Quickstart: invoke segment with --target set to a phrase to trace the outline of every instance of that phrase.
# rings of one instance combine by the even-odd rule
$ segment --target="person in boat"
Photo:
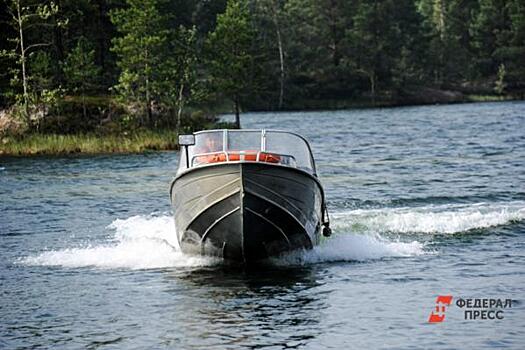
[[[214,133],[209,133],[205,135],[204,142],[200,145],[197,148],[198,153],[208,153],[219,152],[223,150],[222,139],[222,134]]]
[[[195,154],[202,154],[197,157],[197,162],[200,164],[213,163],[221,161],[221,158],[225,158],[223,151],[223,145],[222,134],[216,133],[208,133],[204,135],[202,142],[201,141],[196,147]]]

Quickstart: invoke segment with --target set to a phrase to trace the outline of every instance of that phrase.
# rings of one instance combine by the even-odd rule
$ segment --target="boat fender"
[[[263,162],[272,163],[280,163],[281,159],[280,155],[272,153],[261,152],[259,157],[259,161]]]
[[[206,155],[198,156],[200,163],[208,164],[213,163],[226,162],[227,160],[232,161],[238,161],[242,160],[249,161],[257,161],[257,155],[258,151],[253,151],[249,150],[247,151],[241,151],[229,152],[227,157],[225,153],[218,153]],[[260,152],[259,155],[259,162],[274,163],[280,163],[281,159],[280,155],[272,153]]]
[[[332,231],[328,224],[323,226],[322,235],[325,237],[330,237],[332,233]]]
[[[325,237],[330,237],[332,233],[332,231],[330,227],[330,222],[328,210],[325,199],[323,193],[322,210],[322,227],[323,225],[322,235]]]
[[[246,150],[244,151],[239,151],[229,152],[228,154],[230,162],[231,161],[238,161],[242,160],[247,161],[256,161],[257,155],[257,151],[251,150]]]

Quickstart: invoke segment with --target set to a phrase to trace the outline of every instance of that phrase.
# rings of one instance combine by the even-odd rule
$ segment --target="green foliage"
[[[118,83],[115,87],[116,92],[124,99],[138,104],[140,113],[147,112],[146,124],[150,124],[153,117],[152,113],[153,104],[161,99],[164,85],[164,77],[159,73],[165,71],[164,66],[168,55],[166,51],[169,33],[164,24],[165,18],[161,13],[159,7],[160,0],[127,0],[127,7],[111,11],[111,19],[121,36],[113,39],[113,50],[118,56],[117,64],[121,71]]]
[[[63,97],[63,89],[55,86],[52,80],[52,61],[50,55],[46,52],[40,51],[29,54],[28,62],[28,66],[30,74],[27,79],[28,93],[28,104],[26,108],[30,122],[29,126],[39,129],[43,120],[57,108],[59,100]]]
[[[197,42],[197,31],[194,26],[189,28],[180,25],[175,28],[171,27],[171,17],[165,15],[163,10],[167,4],[162,0],[127,0],[127,7],[113,11],[110,16],[121,36],[113,40],[113,50],[118,56],[117,64],[121,71],[118,84],[114,88],[123,101],[139,107],[134,113],[140,115],[148,115],[143,124],[150,125],[158,125],[162,122],[159,114],[176,117],[176,127],[180,126],[184,107],[193,101],[198,100],[200,91],[196,71],[198,53]]]
[[[95,52],[90,45],[86,38],[80,37],[75,48],[69,53],[64,64],[63,69],[68,91],[74,94],[80,94],[82,101],[82,109],[84,118],[87,118],[87,112],[85,98],[87,93],[96,89],[101,70],[94,62],[95,58]]]
[[[0,155],[22,156],[33,155],[88,153],[135,153],[147,151],[170,150],[177,148],[177,133],[170,131],[137,130],[138,131],[127,133],[120,135],[105,135],[103,136],[91,134],[66,135],[50,134],[45,135],[39,134],[35,134],[20,138],[9,137],[4,139],[0,145]]]
[[[424,29],[429,45],[427,55],[427,64],[426,75],[438,86],[447,85],[451,83],[461,82],[472,77],[474,72],[472,68],[472,54],[470,25],[477,6],[477,0],[419,0],[420,11],[424,16]]]
[[[286,55],[285,50],[291,45],[287,37],[287,18],[284,7],[284,2],[279,0],[262,0],[256,2],[253,11],[253,22],[256,33],[254,49],[256,52],[257,70],[255,73],[257,80],[258,89],[250,97],[252,104],[251,108],[271,109],[274,105],[278,110],[282,108],[288,96],[288,85],[289,59]]]
[[[83,96],[88,92],[95,90],[98,86],[97,82],[101,73],[101,69],[95,63],[95,52],[86,38],[80,37],[76,45],[66,58],[63,69],[66,80],[68,91],[72,93],[79,93]]]
[[[170,32],[170,44],[169,49],[170,53],[165,59],[162,65],[158,68],[159,74],[163,79],[160,99],[170,110],[175,111],[176,117],[176,126],[178,130],[181,127],[183,110],[187,104],[201,100],[204,96],[202,87],[199,83],[196,69],[198,62],[197,32],[196,27],[187,28],[182,26]]]
[[[32,128],[34,119],[40,120],[42,115],[32,115],[32,110],[37,109],[38,112],[42,112],[40,107],[44,106],[44,116],[48,105],[53,101],[56,91],[51,91],[48,82],[48,77],[44,75],[50,67],[50,58],[38,50],[51,44],[45,41],[30,41],[28,36],[35,28],[48,26],[53,27],[63,26],[66,22],[49,23],[50,17],[58,13],[58,6],[53,2],[47,3],[19,0],[8,0],[6,8],[8,13],[9,23],[12,30],[12,37],[7,39],[14,45],[9,49],[0,50],[0,56],[13,60],[17,67],[10,70],[13,74],[11,81],[14,91],[15,100],[23,105],[22,113],[27,125]],[[21,83],[22,91],[17,90]]]
[[[255,37],[255,33],[252,24],[246,1],[240,0],[229,0],[225,12],[217,16],[217,26],[214,32],[209,35],[208,42],[208,47],[210,58],[208,64],[212,79],[212,83],[215,89],[234,101],[236,114],[236,121],[238,127],[240,125],[239,116],[240,105],[249,92],[255,88],[252,77],[254,61],[254,56],[252,52],[252,48]]]
[[[291,98],[302,99],[310,99],[331,98],[335,95],[347,95],[353,88],[356,74],[349,69],[348,57],[349,51],[348,46],[345,40],[346,32],[352,25],[352,16],[355,11],[355,1],[342,1],[290,0],[285,3],[282,22],[286,24],[283,37],[287,38],[285,50],[288,66]]]
[[[525,85],[525,6],[521,0],[479,0],[479,9],[475,14],[470,26],[472,35],[472,44],[475,55],[474,59],[477,75],[484,77],[496,77],[496,91],[502,91],[506,87],[501,85],[504,76],[507,87],[515,89],[523,89]]]
[[[350,49],[354,54],[350,64],[354,65],[355,71],[363,75],[368,79],[370,88],[370,95],[375,100],[378,81],[383,81],[388,82],[391,78],[390,74],[395,63],[395,57],[401,53],[398,52],[399,46],[397,45],[401,38],[399,27],[394,25],[396,4],[390,0],[383,0],[370,3],[363,1],[359,3],[355,16],[353,18],[353,26],[348,32],[348,40],[350,43]]]
[[[451,90],[456,100],[478,98],[484,99],[525,96],[525,7],[522,0],[136,0],[70,0],[50,1],[28,0],[4,0],[0,6],[0,22],[2,33],[0,40],[0,103],[12,115],[23,120],[30,132],[97,132],[133,130],[139,126],[175,128],[192,128],[212,125],[211,111],[229,112],[232,100],[237,117],[241,109],[294,109],[396,104],[417,101],[448,101],[443,90]],[[118,97],[118,103],[108,96],[110,92]],[[202,110],[206,118],[197,117]]]

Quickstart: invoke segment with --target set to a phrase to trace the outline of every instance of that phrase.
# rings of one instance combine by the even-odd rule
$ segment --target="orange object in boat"
[[[230,161],[257,161],[269,163],[279,163],[281,159],[280,155],[272,153],[254,151],[248,150],[250,151],[240,151],[228,152],[228,157],[224,152],[205,155],[198,156],[197,159],[199,164],[203,164],[216,163]],[[259,152],[259,160],[256,159]]]

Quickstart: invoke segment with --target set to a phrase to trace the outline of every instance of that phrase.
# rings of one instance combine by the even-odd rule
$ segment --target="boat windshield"
[[[195,133],[195,144],[188,147],[187,156],[184,149],[182,149],[179,171],[194,167],[213,163],[226,162],[264,162],[293,167],[315,174],[315,166],[309,145],[302,137],[296,134],[282,131],[256,130],[213,130],[211,131],[203,131]]]

